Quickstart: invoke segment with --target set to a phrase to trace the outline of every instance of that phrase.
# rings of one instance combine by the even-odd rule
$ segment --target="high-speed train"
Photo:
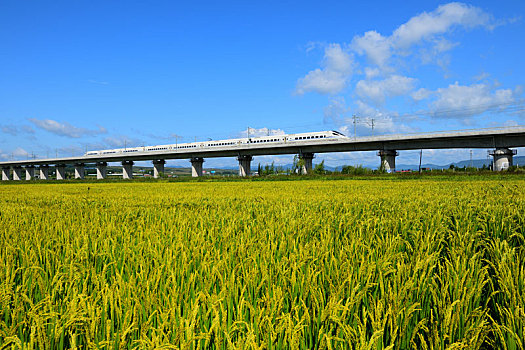
[[[95,151],[89,151],[83,156],[90,156],[112,154],[120,154],[146,152],[156,152],[174,150],[184,150],[188,149],[202,150],[213,149],[217,147],[223,147],[227,148],[250,144],[269,144],[292,143],[325,139],[337,139],[346,138],[345,135],[337,131],[324,131],[318,132],[278,135],[232,139],[221,140],[200,142],[174,144],[127,148],[111,149]]]

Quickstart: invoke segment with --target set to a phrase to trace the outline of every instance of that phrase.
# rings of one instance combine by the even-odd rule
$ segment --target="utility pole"
[[[354,139],[356,139],[356,126],[358,117],[354,114],[352,118],[353,119],[354,129]]]
[[[470,150],[470,166],[472,169],[473,165],[473,152],[474,151]]]
[[[419,174],[421,174],[422,157],[422,149],[420,149],[419,165]]]
[[[176,142],[176,149],[178,149],[178,141],[179,137],[181,140],[183,137],[176,134],[172,134],[171,136],[175,138]]]

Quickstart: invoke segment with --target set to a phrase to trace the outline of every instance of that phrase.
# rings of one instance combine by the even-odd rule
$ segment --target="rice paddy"
[[[525,178],[453,178],[397,180],[393,179],[322,181],[242,181],[238,182],[9,184],[0,186],[0,343],[5,349],[154,349],[202,348],[305,349],[524,349],[525,325]]]

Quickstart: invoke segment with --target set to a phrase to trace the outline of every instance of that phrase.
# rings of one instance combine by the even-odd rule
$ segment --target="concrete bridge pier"
[[[28,165],[25,167],[26,173],[26,180],[31,180],[35,178],[35,166],[33,165]]]
[[[190,160],[191,161],[192,169],[192,177],[201,177],[203,174],[203,167],[204,159],[200,157],[195,157]]]
[[[39,178],[42,180],[48,180],[49,178],[49,165],[40,165],[39,170]]]
[[[497,148],[489,153],[489,154],[493,156],[493,171],[499,171],[506,170],[513,165],[513,155],[517,154],[517,151],[506,148]]]
[[[239,176],[243,177],[250,176],[251,172],[251,160],[254,158],[250,155],[242,155],[244,156],[240,156],[237,158],[239,162]]]
[[[162,176],[163,176],[165,165],[166,161],[161,159],[159,160],[153,160],[154,172],[154,178],[158,178]]]
[[[22,178],[22,169],[24,169],[20,166],[15,166],[11,169],[13,169],[13,180],[18,181],[20,181]]]
[[[8,167],[2,167],[2,181],[6,181],[10,180],[10,168]]]
[[[395,172],[395,157],[399,155],[399,153],[395,150],[380,150],[377,154],[381,159],[381,169],[385,170],[388,174],[389,173]]]
[[[313,162],[314,154],[312,153],[302,153],[299,155],[299,159],[303,160],[303,163],[300,170],[303,175],[309,174],[312,172],[313,166]]]
[[[98,162],[96,163],[97,179],[105,179],[107,174],[107,162]]]
[[[55,165],[56,179],[59,180],[65,180],[66,176],[66,172],[65,171],[66,167],[65,164],[57,164]]]
[[[132,161],[122,161],[123,171],[123,179],[132,179],[133,177],[133,166],[134,162]]]
[[[84,179],[85,177],[85,164],[83,163],[77,163],[74,165],[75,171],[75,179]]]

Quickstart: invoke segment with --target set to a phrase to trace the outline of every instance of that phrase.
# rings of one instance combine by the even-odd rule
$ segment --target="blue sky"
[[[287,133],[336,129],[353,136],[352,115],[358,116],[357,135],[418,132],[525,124],[524,103],[525,3],[521,1],[480,1],[460,3],[427,1],[307,2],[208,2],[68,1],[3,1],[0,6],[0,158],[5,159],[79,154],[91,149],[157,144],[238,137],[250,127],[261,133]],[[379,164],[374,152],[319,155],[316,161],[323,159],[329,164]],[[425,151],[425,161],[442,164],[468,158],[470,150]],[[291,163],[292,156],[256,157],[255,162]],[[409,163],[418,157],[417,152],[401,152],[398,162]],[[206,166],[237,164],[233,158],[207,161]],[[474,157],[486,158],[486,150],[475,150]],[[182,160],[170,164],[188,165]]]

